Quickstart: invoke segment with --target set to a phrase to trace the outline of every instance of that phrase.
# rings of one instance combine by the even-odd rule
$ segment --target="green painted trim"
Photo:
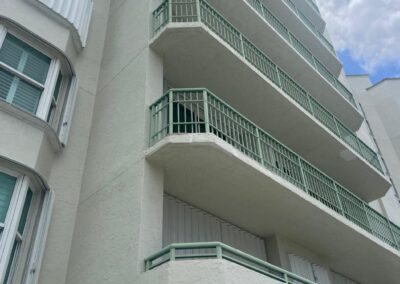
[[[184,259],[188,258],[193,259],[201,259],[205,258],[224,259],[233,262],[237,264],[285,283],[294,283],[290,281],[294,280],[302,284],[315,284],[315,283],[293,273],[243,252],[220,242],[201,242],[197,243],[177,243],[169,245],[158,252],[152,255],[144,260],[146,272],[160,265],[169,261],[173,261],[179,259]],[[182,251],[186,251],[185,255],[177,256],[172,259],[156,261],[167,254],[172,254],[171,252],[177,250]],[[214,249],[216,253],[209,253],[205,254],[193,253],[193,250],[197,250],[199,249]]]
[[[243,56],[245,60],[256,68],[281,90],[287,95],[297,102],[302,108],[313,116],[340,139],[354,150],[372,166],[380,172],[384,173],[376,153],[362,141],[338,119],[305,90],[255,46],[222,16],[216,11],[204,0],[198,0],[201,6],[201,22],[213,32]],[[185,22],[192,21],[193,15],[180,15],[180,19]],[[160,26],[155,27],[154,32],[158,31],[171,20],[166,19],[164,23],[157,20],[154,22],[160,22]],[[167,0],[159,7],[166,9],[169,5],[171,0]],[[193,5],[194,2],[188,2],[187,5]],[[186,2],[179,2],[180,6]],[[153,14],[159,15],[159,12]],[[357,143],[356,147],[353,142]]]

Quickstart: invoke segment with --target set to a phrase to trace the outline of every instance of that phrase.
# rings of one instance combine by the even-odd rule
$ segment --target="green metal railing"
[[[275,84],[276,87],[280,89],[302,106],[306,111],[326,126],[340,139],[351,147],[365,159],[374,167],[382,173],[382,169],[377,154],[364,143],[350,130],[306,91],[272,61],[233,26],[226,20],[204,0],[167,0],[160,5],[153,13],[154,31],[159,32],[168,22],[187,22],[200,21],[241,55],[245,60],[256,68]],[[200,10],[200,17],[198,12]]]
[[[314,34],[336,57],[336,53],[335,50],[333,46],[327,38],[319,31],[318,30],[312,22],[300,11],[292,0],[283,0],[292,10],[299,18]]]
[[[253,123],[223,101],[205,89],[172,89],[150,107],[151,122],[150,127],[150,144],[152,145],[166,136],[174,134],[201,133],[208,133],[213,134],[222,139],[249,157],[258,162],[267,169],[277,174],[357,225],[400,251],[400,228],[370,207],[369,205],[315,167]]]
[[[356,104],[353,95],[318,59],[314,56],[310,50],[287,29],[272,13],[260,0],[244,0],[248,3],[256,10],[258,14],[268,22],[271,26],[275,28],[278,33],[287,40],[288,44],[290,45],[300,53],[308,63],[310,63],[318,73],[328,81],[337,91],[340,94],[354,106],[356,107]]]
[[[145,270],[147,271],[159,266],[167,262],[172,261],[200,259],[224,259],[232,262],[267,276],[283,283],[314,284],[315,282],[310,281],[293,273],[271,264],[220,242],[201,242],[197,243],[182,243],[172,244],[164,248],[160,251],[145,259]]]

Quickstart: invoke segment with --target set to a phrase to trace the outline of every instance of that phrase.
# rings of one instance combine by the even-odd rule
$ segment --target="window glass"
[[[14,242],[10,258],[9,262],[7,266],[6,275],[5,273],[4,283],[8,283],[9,278],[11,274],[12,269],[15,264],[15,257],[17,253],[17,251],[19,246],[17,241],[14,241]]]
[[[18,228],[18,232],[22,235],[24,231],[26,222],[27,220],[28,214],[32,200],[33,194],[31,189],[28,189],[27,195],[25,200],[21,217]]]
[[[10,203],[11,199],[14,189],[16,181],[16,178],[1,172],[0,173],[0,223],[4,223]]]
[[[40,98],[43,91],[43,86],[46,80],[51,60],[51,59],[10,34],[7,34],[5,39],[0,49],[0,62],[6,65],[13,71],[7,70],[3,67],[0,66],[0,98],[10,103],[31,113],[35,114],[38,107]],[[37,83],[35,84],[26,79],[18,73],[22,73]]]
[[[36,81],[42,84],[46,81],[47,74],[50,65],[51,59],[17,38],[14,36],[8,33],[6,37],[0,50],[0,61],[26,75]]]
[[[52,100],[49,112],[48,113],[47,122],[51,123],[53,120],[56,110],[57,106],[57,102],[59,95],[63,78],[61,72],[60,72],[58,76],[54,91],[53,93]]]

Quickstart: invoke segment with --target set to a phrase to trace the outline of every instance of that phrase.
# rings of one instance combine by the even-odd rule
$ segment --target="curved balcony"
[[[269,1],[261,0],[264,4],[304,45],[322,62],[327,66],[331,73],[338,77],[342,69],[342,65],[335,52],[331,42],[325,37],[322,31],[318,29],[314,23],[300,10],[297,3],[292,0]]]
[[[325,149],[323,153],[317,153],[315,149],[323,147],[324,143],[319,143],[310,136],[304,136],[304,132],[297,132],[299,123],[303,127],[307,127],[307,122],[299,118],[305,112],[320,122],[335,137],[347,145],[357,153],[374,168],[381,172],[381,168],[376,153],[366,145],[338,119],[324,108],[320,103],[302,88],[289,76],[266,56],[204,1],[188,1],[176,3],[170,8],[171,2],[165,1],[154,13],[154,31],[156,35],[150,44],[154,49],[164,56],[164,67],[165,77],[176,86],[184,85],[193,86],[200,84],[208,84],[212,89],[228,95],[230,102],[234,101],[233,105],[240,105],[250,117],[266,129],[270,129],[275,136],[293,135],[289,140],[302,138],[309,151],[313,152],[311,159],[318,160],[318,155],[335,150],[333,159],[344,159],[336,155],[343,151],[336,146]],[[381,182],[374,183],[375,188],[389,187],[385,178],[379,173]],[[285,123],[278,122],[276,118],[281,116],[281,112],[285,112]],[[252,93],[251,99],[243,100],[243,93]],[[350,160],[354,160],[354,156],[343,153]],[[299,147],[300,143],[292,143],[290,147]],[[365,174],[373,179],[377,174]],[[324,166],[330,171],[328,163]],[[339,172],[336,168],[331,172]],[[347,181],[352,183],[353,177]],[[265,79],[259,81],[259,76]],[[286,101],[286,96],[292,100]],[[201,11],[200,16],[196,11]],[[315,133],[310,135],[320,135]]]
[[[193,89],[187,90],[175,89],[170,91],[150,107],[151,120],[150,135],[150,144],[152,145],[168,135],[192,133],[211,133],[228,143],[272,172],[276,173],[328,207],[342,215],[354,223],[395,248],[400,249],[400,228],[375,211],[365,202],[341,185],[315,167],[240,114],[206,89]],[[363,192],[356,193],[365,196],[367,190],[376,191],[372,188],[365,188]]]
[[[318,30],[323,31],[325,28],[326,24],[324,20],[321,15],[320,11],[316,3],[312,0],[288,0],[295,4],[298,8],[300,10],[314,23]],[[272,1],[270,0],[263,0],[266,1]]]
[[[295,3],[291,0],[284,0],[284,1],[293,11],[298,17],[315,35],[325,46],[327,48],[336,56],[336,53],[334,48],[331,42],[319,31],[317,29],[313,23],[298,9]]]
[[[188,243],[172,244],[164,248],[158,252],[145,259],[145,270],[148,271],[153,269],[165,263],[174,261],[191,260],[199,259],[200,260],[209,260],[213,259],[222,260],[226,260],[249,269],[254,272],[262,274],[270,279],[277,280],[277,281],[267,283],[287,283],[310,284],[315,284],[315,283],[297,275],[280,268],[267,262],[261,260],[243,252],[222,243],[216,242],[208,242],[206,243]]]
[[[197,90],[172,90],[150,107],[151,118],[150,133],[151,146],[146,152],[146,159],[162,168],[164,173],[164,191],[259,236],[266,237],[274,234],[283,235],[301,245],[325,256],[329,262],[331,269],[346,275],[352,275],[354,279],[363,283],[395,283],[400,275],[398,268],[400,264],[400,228],[378,213],[340,184],[332,179],[206,90]],[[374,190],[370,186],[364,190]]]
[[[323,57],[324,63],[315,56],[302,41],[297,38],[260,0],[232,0],[228,2],[223,2],[216,0],[209,0],[213,7],[219,11],[229,20],[259,48],[266,54],[305,89],[316,97],[317,99],[348,124],[353,126],[358,120],[361,124],[362,116],[357,109],[353,95],[337,78],[332,72],[339,74],[342,66],[335,56],[335,63]],[[354,112],[344,117],[344,109],[347,113]],[[254,17],[255,12],[259,17]]]

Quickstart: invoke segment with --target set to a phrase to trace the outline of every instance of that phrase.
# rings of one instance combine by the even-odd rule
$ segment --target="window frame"
[[[39,118],[48,124],[58,133],[62,126],[65,107],[68,102],[71,83],[74,77],[72,70],[61,62],[66,60],[60,54],[44,45],[26,35],[24,31],[9,27],[2,22],[0,22],[0,50],[8,33],[9,34],[17,38],[46,56],[50,58],[50,63],[45,82],[42,84],[29,77],[8,65],[0,61],[0,68],[8,72],[33,86],[42,90],[37,108],[36,113],[31,113],[10,103],[5,101],[15,108],[19,109],[24,112]],[[53,121],[47,122],[47,120],[53,100],[53,96],[56,86],[59,73],[62,77],[61,84],[56,106],[55,113],[53,116]]]
[[[43,188],[39,186],[37,182],[28,175],[2,166],[0,166],[0,172],[16,178],[12,196],[4,223],[3,233],[0,239],[0,283],[3,283],[8,266],[11,265],[8,283],[13,283],[18,280],[22,283],[22,279],[26,279],[27,272],[32,269],[26,265],[33,262],[28,260],[34,255],[32,253],[37,245],[37,238],[40,231],[39,224],[43,222],[43,213],[49,209],[44,207],[44,200],[47,192]],[[29,190],[31,190],[33,194],[27,214],[26,220],[22,234],[18,231],[26,198]],[[15,242],[17,243],[17,247],[14,259],[10,260]]]

